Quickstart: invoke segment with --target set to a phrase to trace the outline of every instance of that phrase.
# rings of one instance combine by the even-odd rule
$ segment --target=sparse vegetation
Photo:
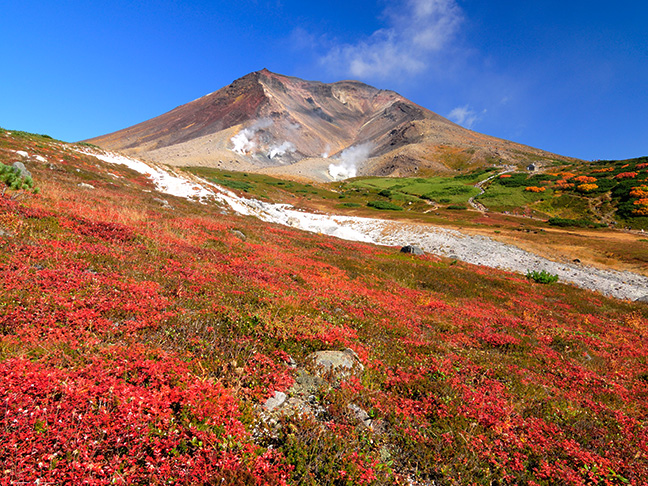
[[[546,284],[556,283],[559,279],[558,275],[552,274],[543,270],[541,271],[528,271],[526,275],[527,279],[537,283]]]

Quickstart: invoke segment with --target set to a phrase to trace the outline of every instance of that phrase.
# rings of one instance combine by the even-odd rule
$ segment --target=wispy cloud
[[[423,73],[430,65],[434,56],[445,49],[455,37],[463,20],[463,12],[454,0],[402,0],[398,4],[384,11],[386,27],[374,32],[368,37],[353,44],[334,45],[321,59],[321,63],[333,71],[350,75],[357,78],[387,78],[404,74],[411,75]]]
[[[472,128],[475,123],[480,119],[480,117],[486,113],[485,109],[480,113],[478,113],[472,109],[469,105],[464,105],[466,106],[457,107],[452,110],[447,116],[447,118],[454,122],[467,128]]]

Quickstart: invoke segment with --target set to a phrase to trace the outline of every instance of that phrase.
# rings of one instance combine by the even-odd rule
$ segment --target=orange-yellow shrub
[[[622,172],[624,173],[620,173],[615,176],[616,179],[635,178],[638,174],[637,172]]]
[[[598,180],[597,179],[593,177],[583,176],[578,176],[573,179],[573,182],[583,184],[590,184],[594,183]]]
[[[632,214],[639,216],[648,216],[648,197],[640,199],[634,202],[634,205],[639,206],[631,212],[634,213]]]
[[[582,184],[576,187],[576,189],[580,192],[587,193],[585,192],[590,192],[598,188],[598,185],[594,184]]]
[[[573,188],[575,184],[567,182],[567,180],[561,180],[556,182],[556,187],[559,189],[566,189]]]
[[[637,198],[648,198],[648,186],[642,186],[644,185],[637,187],[636,187],[632,189],[629,193],[630,197]]]
[[[592,173],[601,173],[610,172],[614,171],[614,167],[608,167],[610,168],[605,168],[593,170]]]
[[[545,187],[530,186],[525,188],[525,191],[537,193],[544,192],[546,189],[546,187]]]

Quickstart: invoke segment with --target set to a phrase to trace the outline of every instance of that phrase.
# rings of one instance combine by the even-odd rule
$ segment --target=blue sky
[[[3,49],[0,70],[0,127],[43,133],[71,142],[107,133],[141,122],[222,87],[249,72],[266,68],[279,73],[328,82],[355,78],[381,88],[392,89],[423,106],[474,130],[562,154],[587,159],[618,159],[648,155],[648,2],[629,0],[610,2],[572,0],[532,2],[505,0],[370,0],[311,2],[284,0],[174,1],[40,1],[26,0],[4,3],[0,16],[0,44]]]

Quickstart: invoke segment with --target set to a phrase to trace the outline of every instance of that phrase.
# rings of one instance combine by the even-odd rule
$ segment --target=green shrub
[[[543,270],[539,272],[537,271],[527,271],[526,278],[537,283],[545,284],[549,284],[557,282],[559,278],[558,275],[552,274]]]
[[[465,210],[468,208],[464,205],[460,205],[454,204],[456,205],[449,205],[447,208],[447,209],[452,210]]]
[[[376,209],[383,210],[401,211],[403,208],[399,206],[389,202],[383,201],[372,201],[368,203],[367,204],[368,207],[372,207]]]
[[[32,189],[34,185],[32,178],[28,176],[24,177],[21,177],[20,170],[12,166],[8,166],[0,163],[0,180],[9,188],[15,190],[25,190]]]
[[[386,197],[387,198],[391,198],[392,194],[392,192],[391,191],[387,189],[383,189],[377,194],[380,196]]]
[[[356,203],[352,202],[347,202],[339,204],[340,207],[350,208],[354,208],[361,207],[361,204]]]
[[[459,180],[472,180],[480,178],[485,175],[490,173],[496,169],[493,167],[488,167],[490,168],[477,169],[466,174],[462,174],[454,176],[454,179]]]
[[[528,185],[528,177],[526,173],[515,173],[510,175],[510,177],[502,178],[495,178],[493,181],[503,186],[510,187],[520,187]]]
[[[583,228],[590,227],[596,228],[601,227],[606,227],[606,224],[596,223],[586,219],[579,219],[577,220],[565,218],[554,217],[549,219],[548,223],[553,226],[564,227],[579,227]]]

